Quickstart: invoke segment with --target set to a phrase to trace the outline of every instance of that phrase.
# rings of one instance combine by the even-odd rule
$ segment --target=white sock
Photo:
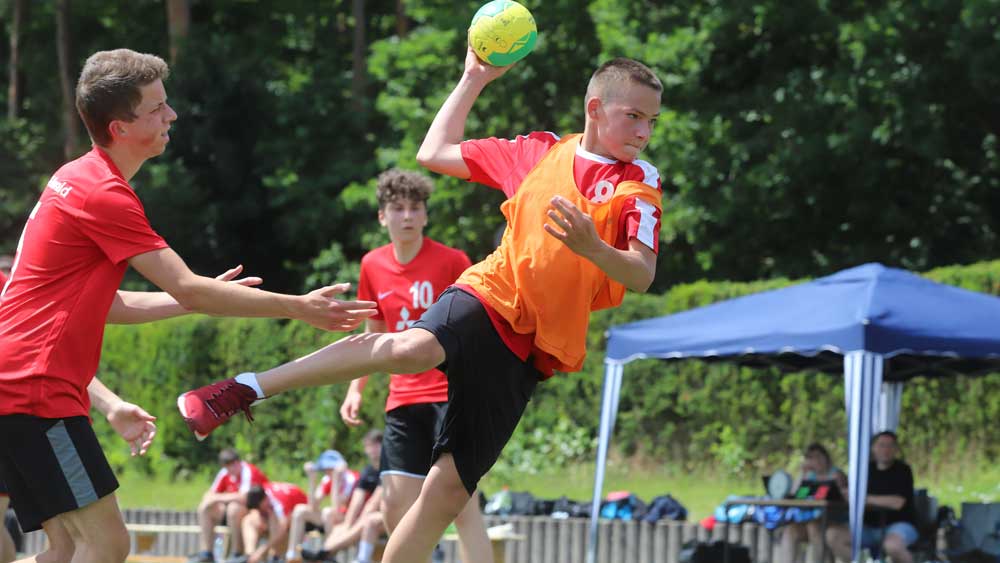
[[[358,562],[363,563],[369,563],[374,552],[374,544],[369,542],[364,541],[360,541],[358,545],[358,553],[357,558]]]
[[[286,553],[285,558],[286,560],[290,560],[296,557],[296,553],[294,549],[289,549]]]
[[[265,396],[257,380],[256,374],[252,372],[244,372],[235,377],[236,382],[247,386],[253,389],[259,399],[264,399]]]

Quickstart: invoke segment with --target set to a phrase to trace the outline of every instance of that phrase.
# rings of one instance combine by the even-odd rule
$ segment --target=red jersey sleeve
[[[559,136],[550,132],[533,132],[527,135],[520,135],[512,139],[490,138],[464,141],[460,146],[463,159],[471,173],[469,181],[483,184],[501,190],[508,198],[514,195],[525,177],[551,147],[559,141]]]
[[[6,283],[8,279],[8,278],[4,272],[0,271],[0,288],[2,288]]]
[[[623,210],[619,218],[619,238],[615,248],[627,249],[631,240],[635,239],[642,243],[658,254],[659,248],[659,234],[661,222],[661,211],[654,206],[637,198],[633,197],[628,199],[624,205]]]
[[[139,199],[128,186],[115,183],[92,193],[76,215],[83,234],[92,240],[113,263],[117,264],[139,254],[168,247],[167,243],[151,227]]]

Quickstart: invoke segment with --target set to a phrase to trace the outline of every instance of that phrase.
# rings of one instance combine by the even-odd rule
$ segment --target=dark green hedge
[[[217,319],[198,316],[141,326],[108,327],[99,376],[111,387],[159,417],[160,433],[148,459],[129,466],[180,473],[211,466],[218,447],[234,445],[255,459],[271,466],[295,468],[335,440],[337,448],[360,460],[360,437],[367,428],[349,429],[340,421],[338,409],[347,385],[289,392],[255,408],[256,421],[251,425],[241,418],[221,428],[205,443],[194,442],[176,413],[174,402],[178,392],[243,370],[264,369],[308,352],[337,338],[297,322]],[[628,364],[614,443],[625,454],[691,467],[707,463],[737,473],[788,462],[804,444],[817,439],[831,446],[839,463],[844,464],[845,420],[842,377],[811,373],[782,374],[774,370],[751,370],[730,365],[695,362],[667,363],[650,360]],[[794,283],[781,279],[748,283],[700,282],[676,286],[663,295],[629,295],[620,308],[595,314],[590,333],[590,354],[581,373],[556,377],[540,385],[508,452],[513,457],[539,445],[539,430],[550,434],[552,441],[578,444],[548,460],[557,462],[592,453],[579,445],[582,428],[590,436],[596,435],[603,370],[604,333],[609,326],[688,309],[724,299]],[[1000,374],[974,378],[915,379],[905,387],[900,436],[910,461],[927,467],[943,460],[996,459],[1000,442],[990,423],[1000,418]],[[1000,261],[930,270],[929,279],[1000,295]],[[363,411],[365,419],[379,425],[387,387],[384,374],[371,379]],[[96,424],[116,466],[123,467],[128,452],[101,420]],[[518,467],[524,459],[501,459],[500,469]]]

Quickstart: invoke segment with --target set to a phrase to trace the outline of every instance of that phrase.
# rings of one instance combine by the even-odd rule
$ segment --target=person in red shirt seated
[[[302,550],[302,559],[309,561],[328,561],[339,551],[358,543],[358,562],[368,563],[375,550],[375,542],[385,529],[382,508],[383,489],[379,472],[375,467],[381,457],[383,431],[376,429],[367,431],[363,439],[363,447],[369,463],[362,470],[350,499],[344,521],[329,531],[320,551]],[[289,559],[287,563],[295,563],[299,559]]]
[[[294,484],[277,482],[260,485],[253,485],[245,495],[245,502],[248,512],[241,525],[243,543],[251,549],[246,556],[237,556],[230,559],[228,563],[261,563],[267,561],[280,561],[288,545],[288,534],[291,521],[290,517],[295,508],[308,503],[308,498],[304,491]],[[260,537],[266,537],[266,541],[261,544]]]
[[[306,462],[303,467],[308,479],[308,490],[312,491],[307,504],[295,506],[292,514],[286,562],[297,558],[297,551],[306,532],[310,529],[325,533],[343,522],[347,513],[349,502],[359,478],[359,473],[348,468],[345,458],[338,451],[332,449],[322,452],[315,462]],[[324,499],[329,499],[329,506],[321,507]],[[323,476],[318,485],[316,479],[321,472]]]
[[[198,519],[201,530],[200,539],[200,551],[190,557],[189,563],[210,563],[214,561],[211,550],[215,525],[227,525],[230,529],[230,536],[232,540],[232,552],[237,555],[243,554],[245,550],[240,531],[243,520],[247,513],[246,496],[253,486],[262,486],[270,482],[265,474],[252,464],[242,460],[239,454],[232,448],[225,448],[218,453],[218,461],[221,468],[210,486],[203,496],[198,508]]]

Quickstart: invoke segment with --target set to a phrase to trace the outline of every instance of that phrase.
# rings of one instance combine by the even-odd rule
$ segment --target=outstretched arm
[[[140,254],[130,259],[130,264],[145,277],[176,299],[182,307],[190,311],[215,315],[250,317],[294,318],[327,330],[353,330],[366,318],[375,314],[375,303],[366,301],[341,301],[334,298],[348,289],[348,283],[324,287],[304,295],[289,295],[274,293],[230,283],[194,274],[172,249],[165,248]]]
[[[437,113],[416,156],[417,163],[431,171],[456,177],[462,179],[467,179],[472,175],[461,155],[460,143],[465,139],[465,128],[468,115],[474,103],[486,85],[504,74],[510,67],[497,67],[483,63],[469,46],[466,55],[464,72],[459,82]]]
[[[112,324],[133,324],[151,322],[188,314],[192,312],[183,307],[169,294],[165,292],[139,292],[118,290],[109,312],[106,322]],[[258,277],[250,277],[233,280],[243,271],[243,266],[239,265],[216,277],[217,280],[235,283],[250,287],[260,285],[263,281]]]
[[[361,425],[362,421],[359,417],[363,396],[363,392],[368,380],[368,376],[364,375],[353,380],[351,383],[340,408],[340,414],[343,421],[350,426],[357,426]],[[367,319],[366,324],[366,332],[371,333],[383,333],[387,332],[387,326],[384,320]]]
[[[629,250],[619,250],[605,243],[598,235],[591,217],[561,196],[556,196],[551,201],[548,216],[554,224],[546,223],[543,227],[547,233],[563,242],[575,253],[587,259],[596,265],[610,277],[632,291],[645,292],[651,284],[655,275],[656,255],[649,247],[635,239],[629,240]]]

